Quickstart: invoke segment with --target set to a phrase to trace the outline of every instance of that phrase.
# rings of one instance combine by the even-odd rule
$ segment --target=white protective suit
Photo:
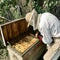
[[[57,18],[56,16],[55,16],[50,13],[46,12],[47,13],[43,13],[40,17],[38,15],[38,20],[39,18],[40,22],[38,22],[38,29],[41,33],[43,36],[43,40],[42,40],[46,45],[47,43],[48,50],[46,54],[44,56],[44,60],[57,60],[57,59],[60,55],[60,22]],[[55,40],[53,45],[51,46],[50,47],[52,40],[53,42],[52,36],[54,39]],[[57,37],[57,39],[56,39],[53,37]]]
[[[43,41],[43,43],[47,44],[48,47],[48,50],[47,53],[45,54],[45,56],[44,56],[44,60],[56,60],[60,56],[60,39],[55,39],[55,43],[51,46],[51,44],[53,40],[52,37],[60,37],[60,22],[57,17],[50,13],[48,12],[42,14],[37,14],[37,12],[33,9],[33,11],[31,12],[32,14],[31,14],[31,17],[30,16],[27,17],[30,19],[29,25],[33,26],[33,28],[35,30],[38,29],[41,34],[42,34],[43,37],[42,41]],[[54,55],[56,55],[57,52],[59,52],[58,56],[56,56],[54,57]],[[57,43],[56,41],[58,41]],[[30,18],[29,17],[30,17]],[[51,48],[52,47],[52,48]],[[50,48],[50,49],[49,48]],[[58,50],[59,50],[59,51]],[[50,54],[49,54],[50,53]]]
[[[58,18],[50,13],[46,12],[47,13],[43,13],[40,18],[39,18],[39,15],[38,18],[40,19],[40,22],[38,22],[39,26],[38,27],[39,32],[40,31],[43,36],[43,40],[42,40],[45,44],[49,45],[52,41],[52,38],[50,37],[60,37],[60,21],[57,19]]]

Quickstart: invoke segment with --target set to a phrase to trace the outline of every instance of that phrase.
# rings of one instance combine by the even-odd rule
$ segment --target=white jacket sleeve
[[[39,30],[43,36],[43,41],[42,39],[43,43],[44,43],[48,45],[52,42],[51,33],[49,32],[51,32],[49,28],[49,24],[47,20],[48,20],[47,17],[41,17],[41,20],[39,26]]]

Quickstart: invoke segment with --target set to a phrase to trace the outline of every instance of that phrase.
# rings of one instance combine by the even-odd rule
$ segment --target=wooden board
[[[2,27],[3,34],[5,39],[6,39],[7,42],[8,38],[8,34],[7,29],[7,25],[6,25]]]
[[[25,19],[20,19],[22,20],[18,20],[11,22],[7,22],[9,23],[4,24],[1,26],[3,34],[5,40],[8,41],[13,39],[23,33],[27,31],[28,30],[27,27],[27,21],[26,23]]]
[[[19,23],[19,27],[20,33],[24,33],[27,29],[27,25],[25,21],[22,20],[22,24],[20,21]]]

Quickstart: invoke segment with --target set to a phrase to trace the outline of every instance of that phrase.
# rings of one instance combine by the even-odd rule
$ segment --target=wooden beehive
[[[45,48],[45,45],[42,43],[36,38],[31,34],[30,29],[27,28],[27,23],[26,20],[23,18],[23,19],[16,20],[3,24],[0,26],[0,31],[1,31],[2,39],[3,39],[3,42],[5,46],[8,46],[9,45],[11,46],[11,50],[14,51],[11,53],[16,52],[18,56],[18,53],[20,53],[21,56],[22,56],[23,60],[36,60],[40,55],[42,55],[43,52]],[[18,49],[15,48],[14,45],[15,45],[19,43],[19,41],[23,40],[24,42],[22,42],[23,43],[25,42],[26,44],[28,43],[28,45],[27,45],[28,46],[22,53],[18,51]],[[24,41],[24,39],[26,36],[29,36],[33,38],[30,40],[30,43],[28,43],[28,42],[30,38],[29,38],[28,41],[25,39],[27,41],[27,43]],[[33,41],[34,40],[33,44],[31,41]],[[23,44],[23,45],[25,45]],[[14,56],[14,54],[13,55]],[[35,40],[34,39],[35,39]],[[21,44],[20,44],[21,45]],[[30,45],[29,44],[30,44]],[[28,45],[29,45],[29,46]],[[21,47],[21,46],[20,46]],[[24,47],[25,48],[25,47]],[[22,50],[21,50],[22,51]],[[16,56],[17,57],[17,56]],[[13,58],[13,57],[12,58]],[[18,59],[17,59],[18,60]]]

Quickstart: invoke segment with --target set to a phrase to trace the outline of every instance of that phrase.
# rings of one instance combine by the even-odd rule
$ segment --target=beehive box
[[[41,56],[45,48],[45,45],[42,43],[36,38],[35,38],[33,34],[31,34],[30,29],[27,28],[27,23],[25,19],[24,18],[22,19],[16,20],[3,24],[0,26],[0,30],[3,41],[4,44],[7,48],[10,56],[10,60],[34,60],[38,59],[39,56]]]

